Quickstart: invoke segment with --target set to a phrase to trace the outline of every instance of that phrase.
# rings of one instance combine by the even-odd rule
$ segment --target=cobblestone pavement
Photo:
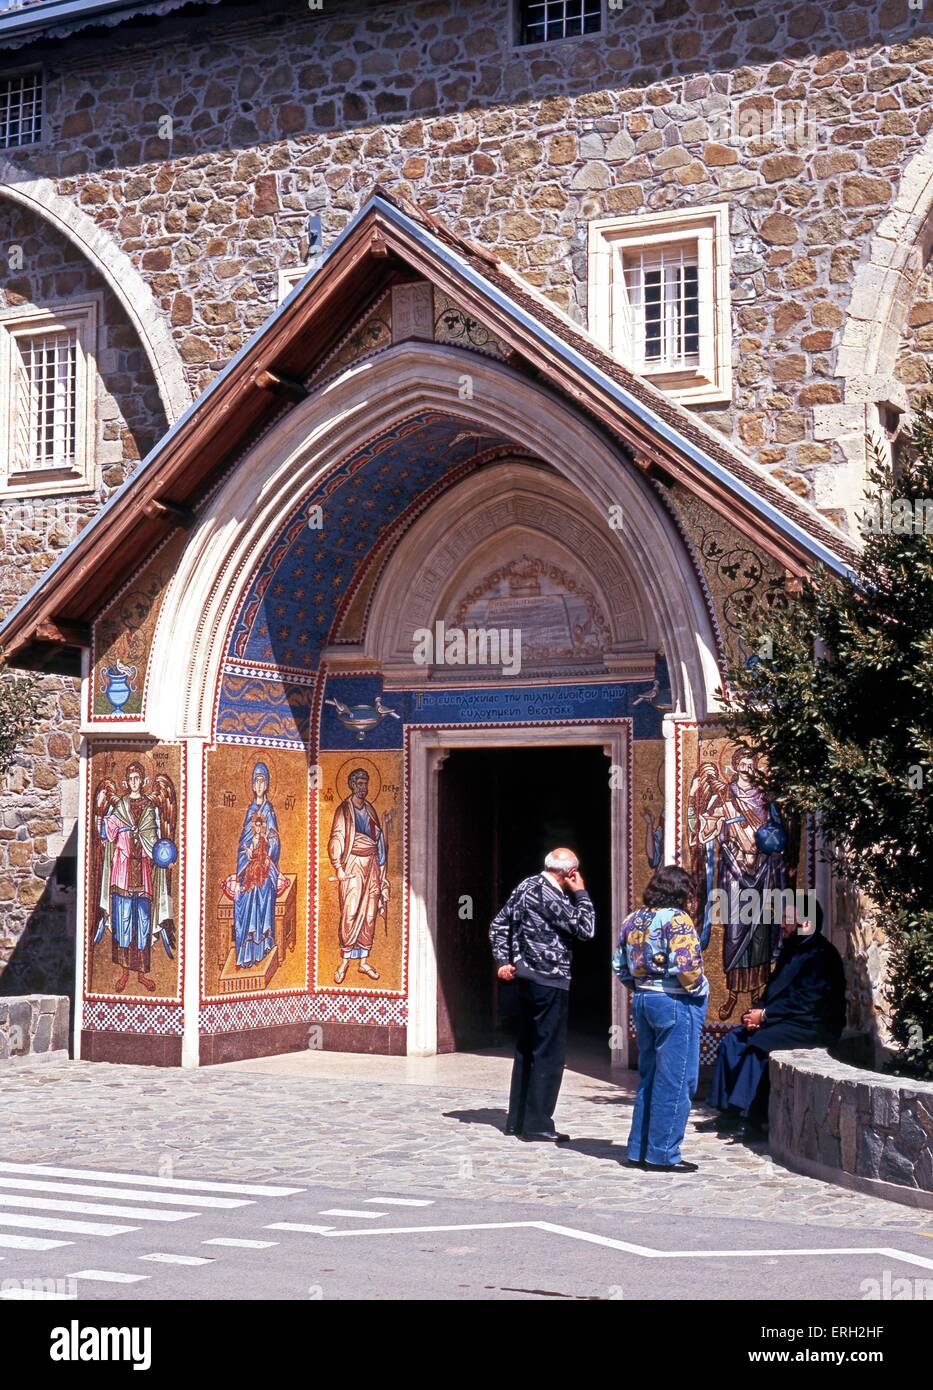
[[[283,1076],[234,1067],[184,1071],[96,1063],[52,1062],[28,1067],[10,1066],[2,1072],[3,1157],[20,1162],[84,1165],[167,1176],[319,1182],[342,1188],[576,1206],[585,1210],[681,1213],[708,1218],[755,1218],[853,1229],[933,1231],[933,1213],[859,1195],[786,1171],[762,1153],[711,1135],[688,1132],[685,1153],[701,1165],[700,1174],[678,1178],[623,1168],[631,1101],[627,1088],[580,1080],[561,1100],[557,1119],[573,1135],[570,1146],[531,1145],[504,1138],[502,1089],[407,1084],[346,1077]]]

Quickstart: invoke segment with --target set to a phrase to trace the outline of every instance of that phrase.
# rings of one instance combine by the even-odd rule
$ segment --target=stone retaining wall
[[[933,1084],[861,1069],[832,1057],[826,1050],[810,1049],[772,1053],[769,1146],[772,1157],[793,1170],[856,1190],[889,1198],[909,1205],[933,1208]]]
[[[70,1008],[68,997],[53,995],[0,997],[0,1062],[19,1058],[67,1052],[69,1041]]]

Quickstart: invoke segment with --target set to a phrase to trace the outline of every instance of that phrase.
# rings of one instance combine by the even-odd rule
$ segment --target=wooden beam
[[[163,518],[174,522],[189,530],[195,524],[196,518],[194,509],[163,498],[152,498],[143,504],[142,511],[147,517],[156,519]]]
[[[303,382],[279,373],[267,368],[261,368],[254,373],[252,380],[259,389],[296,401],[302,401],[308,396],[309,392]]]
[[[91,647],[91,625],[47,618],[39,622],[35,629],[35,638],[41,641],[69,647]]]

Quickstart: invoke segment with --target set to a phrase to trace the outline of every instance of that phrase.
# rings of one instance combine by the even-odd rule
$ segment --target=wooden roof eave
[[[394,270],[384,236],[374,226],[366,236],[366,221],[377,222],[374,208],[360,225],[364,234],[348,240],[293,300],[282,305],[267,333],[250,343],[157,447],[155,455],[132,476],[93,521],[94,546],[83,543],[63,555],[51,592],[40,588],[13,614],[4,632],[4,655],[8,665],[74,675],[81,665],[73,650],[62,659],[56,655],[90,643],[74,641],[75,621],[87,623],[99,611],[101,598],[120,585],[145,553],[155,548],[177,524],[193,520],[191,501],[208,489],[250,432],[260,428],[281,406],[281,394],[272,383],[261,381],[265,373],[287,384],[308,375],[313,365]],[[71,630],[69,640],[52,642],[42,631],[50,622]],[[315,320],[315,341],[309,352],[306,325]],[[319,320],[325,313],[333,331],[323,330]]]

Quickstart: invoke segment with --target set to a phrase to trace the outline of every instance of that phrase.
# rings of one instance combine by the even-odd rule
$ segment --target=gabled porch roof
[[[80,668],[79,649],[89,643],[91,621],[104,603],[169,531],[193,518],[199,503],[238,453],[281,411],[283,395],[303,393],[302,383],[373,298],[392,283],[427,278],[479,319],[512,351],[513,359],[595,419],[648,475],[680,481],[796,575],[819,563],[845,573],[857,553],[850,539],[701,420],[618,363],[594,339],[494,255],[451,232],[423,208],[378,189],[310,272],[162,439],[17,606],[0,629],[0,642],[12,664],[75,675]]]

